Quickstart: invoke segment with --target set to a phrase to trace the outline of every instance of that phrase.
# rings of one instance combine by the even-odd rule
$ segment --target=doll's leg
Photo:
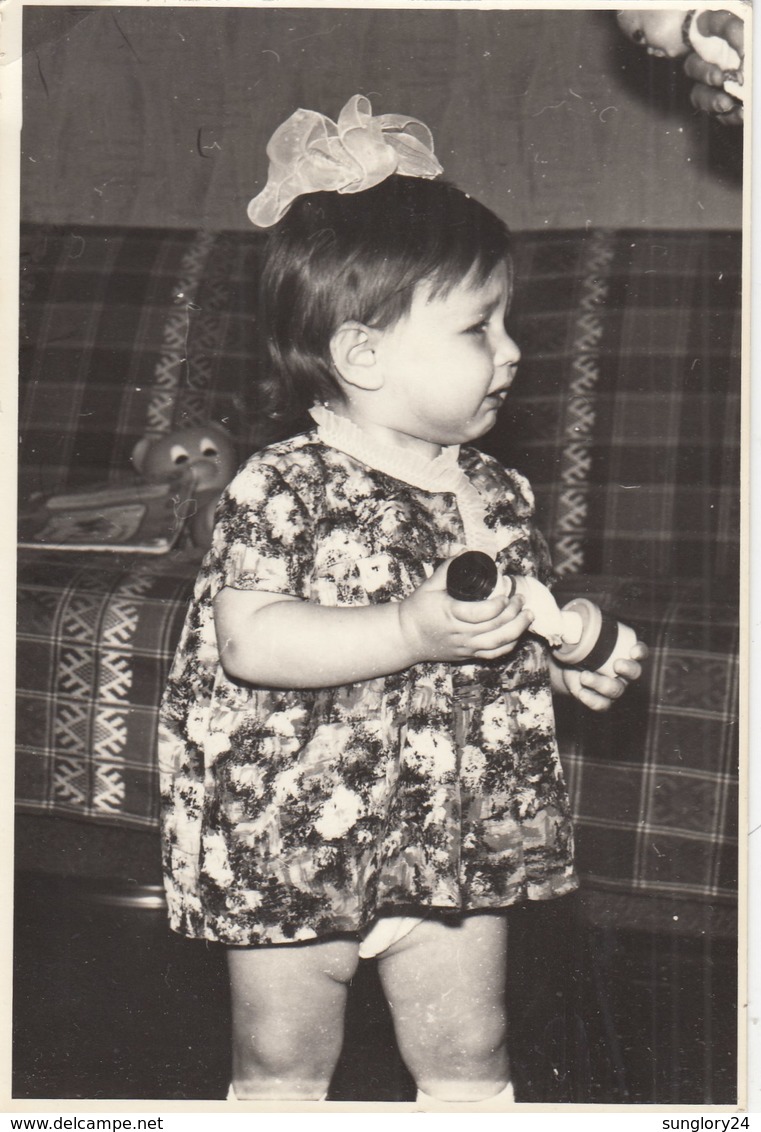
[[[340,939],[321,942],[256,948],[229,948],[228,959],[232,1005],[233,1045],[233,1088],[237,1100],[286,1099],[321,1099],[325,1094],[341,1050],[347,989],[358,963],[358,944],[355,940]]]
[[[390,1007],[400,1051],[420,1090],[431,1097],[447,1101],[472,1101],[492,1098],[504,1092],[510,1078],[506,1044],[507,1030],[505,1001],[507,926],[503,915],[486,913],[466,916],[456,925],[433,919],[423,920],[414,930],[378,958],[379,975]]]

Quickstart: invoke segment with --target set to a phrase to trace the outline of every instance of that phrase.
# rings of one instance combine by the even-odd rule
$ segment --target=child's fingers
[[[592,689],[582,685],[576,697],[581,703],[589,709],[596,712],[604,712],[609,710],[615,701],[598,693]]]
[[[457,619],[472,625],[481,625],[484,631],[498,630],[503,626],[513,621],[523,610],[524,599],[522,595],[516,595],[508,601],[503,595],[478,602],[464,602],[454,601],[452,605],[453,611]],[[529,614],[529,618],[533,618],[533,614]]]
[[[698,55],[693,53],[688,56],[684,64],[684,71],[689,78],[713,88],[721,88],[724,80],[724,73],[720,67],[703,59]]]
[[[639,662],[647,659],[649,651],[646,645],[641,641],[637,641],[630,651],[629,658],[621,658],[615,661],[613,666],[617,676],[628,682],[638,680],[642,673],[642,667]]]
[[[592,710],[599,711],[608,710],[616,700],[622,696],[627,686],[627,680],[609,676],[600,673],[583,670],[579,674],[579,689],[577,695],[580,701]]]
[[[523,609],[518,605],[513,607],[512,602],[492,621],[479,626],[478,630],[472,638],[473,646],[481,650],[499,649],[504,644],[513,643],[526,632],[533,622],[534,614],[529,610]]]
[[[702,35],[721,37],[742,56],[744,52],[744,21],[734,13],[723,9],[716,9],[701,13],[698,19],[698,29]]]
[[[744,119],[743,104],[722,90],[718,91],[713,87],[700,83],[695,83],[690,93],[690,101],[695,109],[712,115],[721,126],[737,126],[742,124]]]
[[[473,655],[481,659],[495,659],[508,653],[513,650],[517,642],[530,627],[533,620],[533,613],[528,610],[521,610],[506,618],[502,617],[498,618],[494,626],[490,626],[488,631],[480,633],[471,640],[471,646],[474,651]]]
[[[601,673],[582,669],[579,674],[582,685],[608,698],[613,699],[619,698],[625,689],[626,681],[618,678]],[[620,662],[624,664],[630,662]]]
[[[492,649],[480,649],[473,654],[474,659],[483,660],[494,660],[502,658],[514,651],[517,643],[517,639],[501,645]]]
[[[451,599],[452,610],[456,619],[471,625],[494,621],[502,615],[514,599],[507,603],[504,595],[500,594],[481,601],[468,602]]]
[[[633,660],[619,659],[614,662],[613,668],[617,676],[628,682],[634,681],[640,678],[642,671],[641,665],[637,661]]]

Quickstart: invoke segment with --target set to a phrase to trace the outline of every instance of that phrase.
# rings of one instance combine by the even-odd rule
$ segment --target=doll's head
[[[192,470],[195,490],[220,489],[225,487],[234,474],[236,462],[234,446],[231,436],[221,425],[209,423],[204,425],[182,428],[163,436],[141,438],[133,449],[132,462],[143,478],[152,481],[162,481],[185,469]]]
[[[678,9],[642,10],[629,9],[618,12],[617,19],[620,27],[632,41],[647,48],[648,54],[661,57],[677,58],[688,53],[690,49],[685,36],[685,21],[689,19],[691,13]]]
[[[287,404],[306,408],[318,401],[334,401],[341,396],[331,353],[331,339],[340,326],[352,321],[383,331],[409,312],[418,284],[425,283],[429,297],[443,296],[466,279],[476,286],[484,283],[500,264],[507,264],[509,287],[513,278],[508,264],[509,236],[505,225],[488,209],[445,181],[393,175],[380,184],[355,195],[322,192],[299,197],[273,231],[262,282],[261,304],[274,377]]]

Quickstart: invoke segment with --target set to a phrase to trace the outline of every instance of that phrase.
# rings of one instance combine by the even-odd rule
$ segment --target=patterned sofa
[[[536,491],[540,521],[552,547],[561,596],[587,594],[635,625],[652,650],[644,678],[606,717],[561,703],[557,720],[576,818],[583,906],[597,921],[698,934],[731,935],[734,929],[737,876],[739,473],[740,415],[740,235],[734,232],[590,231],[522,233],[516,237],[517,295],[509,327],[524,351],[518,381],[486,448],[528,474]],[[255,403],[261,353],[256,317],[256,272],[262,246],[257,234],[27,226],[22,233],[21,298],[20,476],[22,496],[129,479],[131,448],[140,436],[188,423],[220,420],[234,433],[241,458],[264,439]],[[22,868],[154,882],[158,879],[155,710],[200,555],[186,540],[164,556],[24,550],[19,559],[17,790],[17,864]]]

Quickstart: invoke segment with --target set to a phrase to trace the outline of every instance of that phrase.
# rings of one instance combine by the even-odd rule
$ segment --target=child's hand
[[[552,684],[555,691],[569,693],[590,709],[599,712],[607,711],[623,694],[630,683],[640,678],[642,671],[640,662],[648,657],[648,647],[638,640],[630,654],[630,659],[618,659],[613,666],[618,676],[612,677],[585,670],[579,670],[561,665],[550,658]]]
[[[743,121],[743,103],[725,90],[724,86],[727,76],[720,66],[705,59],[695,50],[687,56],[684,67],[687,76],[695,81],[690,96],[693,108],[713,115],[722,125],[741,125]],[[744,54],[744,24],[742,18],[731,12],[723,10],[701,12],[697,26],[702,35],[722,38],[743,60]]]
[[[473,659],[493,659],[510,653],[533,619],[533,614],[523,608],[523,598],[518,595],[508,600],[502,592],[483,601],[471,602],[456,601],[446,591],[447,560],[412,594],[399,604],[400,626],[407,645],[417,661],[435,660],[458,661]]]

